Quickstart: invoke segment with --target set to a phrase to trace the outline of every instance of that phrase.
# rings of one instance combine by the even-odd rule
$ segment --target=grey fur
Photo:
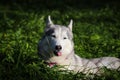
[[[120,59],[113,57],[105,57],[92,59],[88,59],[82,58],[78,56],[74,53],[74,44],[72,39],[73,39],[72,27],[73,21],[71,20],[69,25],[67,26],[69,27],[58,25],[53,24],[53,21],[52,23],[51,19],[49,15],[48,20],[46,24],[45,33],[43,37],[38,44],[38,52],[40,56],[43,60],[49,64],[49,63],[53,63],[57,65],[61,65],[64,66],[64,69],[76,71],[74,72],[82,72],[86,74],[91,73],[96,74],[101,72],[98,70],[104,66],[110,69],[118,69],[120,66]],[[59,54],[58,56],[54,54],[55,48],[56,45],[60,45],[61,46],[61,50],[59,52],[57,49],[57,54]]]

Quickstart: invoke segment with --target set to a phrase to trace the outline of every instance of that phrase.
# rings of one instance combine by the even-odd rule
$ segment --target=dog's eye
[[[54,35],[50,35],[54,38],[56,38],[56,36]]]
[[[67,39],[67,37],[62,38],[65,39]]]

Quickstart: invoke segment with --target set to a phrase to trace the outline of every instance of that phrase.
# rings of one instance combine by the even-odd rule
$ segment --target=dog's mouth
[[[57,50],[55,50],[54,53],[56,56],[61,56],[62,54],[63,53]]]
[[[43,62],[46,64],[50,67],[52,67],[58,63],[54,62]]]

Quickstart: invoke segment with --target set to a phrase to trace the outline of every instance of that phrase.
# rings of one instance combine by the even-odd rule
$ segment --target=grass
[[[47,67],[42,62],[37,54],[37,46],[38,42],[42,36],[44,30],[45,24],[45,20],[49,14],[50,15],[52,16],[53,22],[59,24],[64,25],[68,25],[68,24],[71,18],[74,22],[73,29],[74,38],[75,46],[75,53],[82,57],[89,58],[107,56],[111,56],[120,57],[120,11],[117,7],[112,8],[108,6],[109,7],[103,7],[96,9],[78,9],[70,7],[67,7],[67,9],[63,11],[56,9],[49,10],[49,9],[42,10],[38,9],[38,11],[36,6],[31,6],[32,8],[26,6],[25,8],[16,4],[12,4],[14,5],[7,5],[9,6],[1,5],[0,6],[0,58],[0,80],[74,80],[79,80],[77,79],[84,80],[91,80],[89,77],[85,77],[82,73],[73,74],[75,73],[70,72],[62,74],[64,73],[57,71],[57,67],[51,69]],[[119,80],[120,78],[119,77],[120,73],[118,71],[114,70],[109,70],[105,69],[106,72],[101,76],[95,76],[92,80]],[[36,10],[34,10],[34,7],[36,7]]]

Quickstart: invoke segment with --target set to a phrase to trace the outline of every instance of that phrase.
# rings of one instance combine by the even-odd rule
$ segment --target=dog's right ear
[[[73,21],[71,18],[69,25],[68,24],[68,28],[72,31]]]
[[[50,26],[54,24],[53,23],[51,19],[51,16],[49,14],[46,24],[46,28],[52,27]]]

